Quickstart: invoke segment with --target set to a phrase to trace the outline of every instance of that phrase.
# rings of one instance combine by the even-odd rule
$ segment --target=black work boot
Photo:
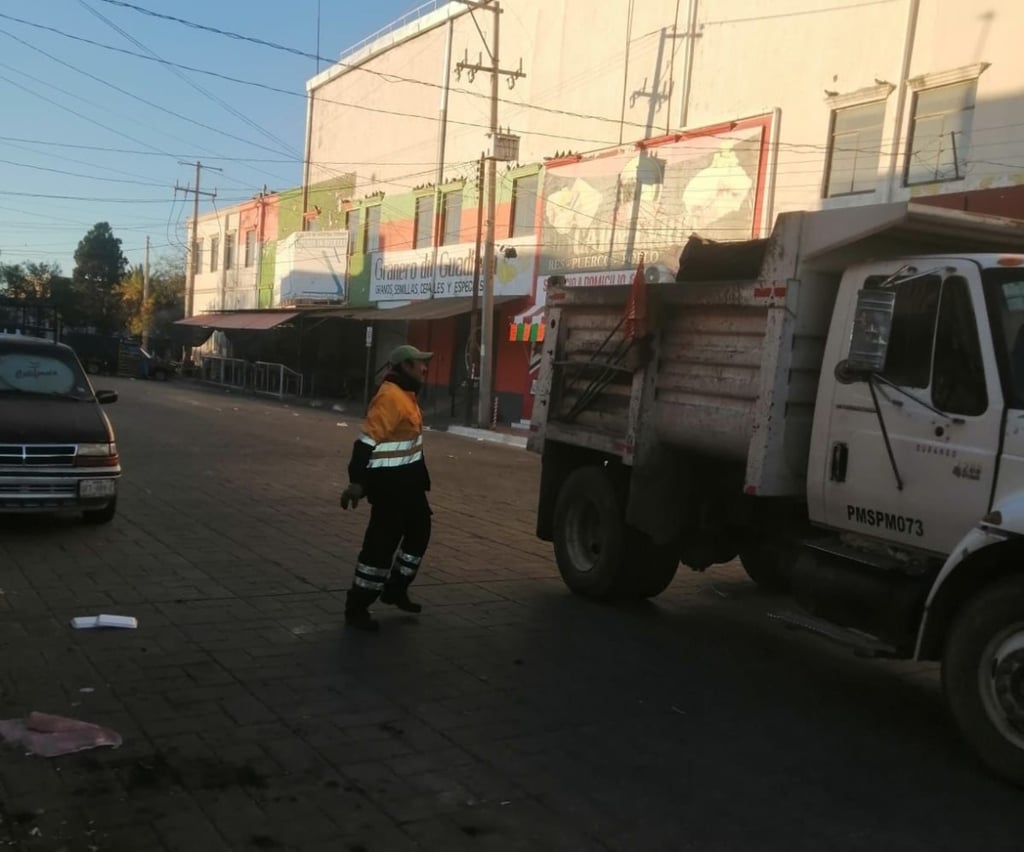
[[[370,615],[369,607],[377,597],[377,592],[355,587],[347,591],[345,614],[345,625],[351,627],[368,632],[376,632],[380,629],[378,622]]]
[[[385,588],[381,595],[380,599],[382,603],[395,606],[405,612],[417,614],[423,610],[421,605],[410,600],[407,589]]]

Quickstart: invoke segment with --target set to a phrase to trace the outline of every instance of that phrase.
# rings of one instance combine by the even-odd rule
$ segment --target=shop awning
[[[533,305],[525,312],[514,317],[510,325],[509,334],[509,340],[513,342],[543,342],[545,335],[544,315],[545,305]]]
[[[270,330],[299,316],[299,312],[293,311],[241,311],[198,315],[175,322],[180,325],[221,330]]]
[[[469,313],[473,310],[471,297],[443,298],[427,299],[393,308],[330,308],[312,311],[306,315],[321,318],[336,318],[363,321],[415,321],[444,319]],[[495,297],[495,306],[522,299],[522,295],[511,297]]]

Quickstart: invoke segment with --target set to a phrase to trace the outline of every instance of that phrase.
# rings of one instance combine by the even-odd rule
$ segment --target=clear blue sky
[[[301,184],[305,107],[303,98],[275,93],[125,55],[0,17],[0,212],[0,262],[55,261],[70,276],[76,244],[95,221],[110,221],[131,263],[141,262],[146,234],[151,237],[154,257],[184,249],[185,219],[192,207],[180,194],[175,204],[173,186],[194,181],[194,170],[176,161],[200,159],[225,171],[204,173],[204,189],[215,189],[223,206],[252,196],[262,188],[283,189]],[[316,73],[315,60],[193,29],[99,0],[39,0],[33,3],[0,3],[0,16],[11,16],[109,45],[303,94],[306,80]],[[317,0],[133,0],[135,6],[316,53]],[[337,59],[341,52],[420,4],[423,0],[321,0],[319,56]],[[27,194],[82,197],[89,200],[31,197]],[[41,143],[67,143],[98,149],[74,148]],[[189,80],[223,103],[189,85]],[[120,153],[110,147],[148,153]]]

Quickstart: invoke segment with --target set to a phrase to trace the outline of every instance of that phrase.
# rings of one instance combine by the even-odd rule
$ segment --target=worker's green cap
[[[394,349],[389,358],[389,364],[396,366],[407,361],[429,361],[433,356],[433,352],[424,352],[409,344],[403,344]]]

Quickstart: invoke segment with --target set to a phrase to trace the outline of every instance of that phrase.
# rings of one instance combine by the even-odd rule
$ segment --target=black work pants
[[[425,491],[378,496],[371,505],[371,511],[352,585],[348,593],[347,610],[367,609],[385,589],[394,593],[404,593],[416,576],[427,548],[431,533],[431,511]]]

